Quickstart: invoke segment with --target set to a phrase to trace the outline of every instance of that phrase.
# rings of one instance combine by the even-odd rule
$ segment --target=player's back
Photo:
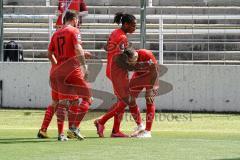
[[[58,62],[59,63],[68,59],[72,57],[76,56],[75,49],[75,45],[79,42],[77,42],[79,31],[77,28],[70,26],[64,26],[64,27],[56,31],[53,36],[49,47],[51,47]]]
[[[157,61],[155,57],[151,51],[149,50],[143,49],[141,49],[137,51],[138,53],[138,62],[146,62],[150,60],[155,64],[157,64]]]

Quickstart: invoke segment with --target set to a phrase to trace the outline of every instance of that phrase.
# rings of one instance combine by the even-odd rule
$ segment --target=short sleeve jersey
[[[144,62],[149,62],[149,64],[151,60],[151,63],[156,64],[157,64],[157,61],[155,57],[151,51],[150,50],[142,49],[141,49],[137,51],[138,53],[138,58],[137,62],[139,63]],[[138,76],[142,74],[144,74],[144,71],[143,73],[140,69],[139,71],[134,73],[134,76]]]
[[[107,45],[107,61],[106,76],[111,79],[111,73],[112,59],[114,55],[120,54],[122,50],[128,46],[128,39],[126,34],[123,30],[119,28],[119,29],[114,30],[109,37]]]
[[[75,49],[75,45],[79,44],[78,38],[80,35],[80,33],[78,29],[74,27],[70,26],[64,26],[64,27],[56,31],[52,37],[49,45],[48,49],[50,52],[54,52],[54,54],[58,63],[60,63],[65,60],[70,58],[76,56]]]
[[[59,0],[58,9],[61,13],[62,13],[67,10],[72,10],[80,12],[89,10],[87,8],[87,6],[84,0]]]
[[[138,58],[137,62],[146,62],[150,60],[155,64],[157,64],[157,61],[152,52],[148,50],[144,49],[141,49],[137,51],[138,53]]]

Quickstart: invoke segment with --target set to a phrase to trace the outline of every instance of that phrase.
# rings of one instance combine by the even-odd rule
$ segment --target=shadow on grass
[[[44,139],[32,138],[7,138],[5,139],[1,138],[0,140],[0,144],[11,144],[26,143],[36,143],[51,142],[55,142],[57,138]]]
[[[34,138],[9,138],[3,139],[5,138],[0,138],[0,144],[13,144],[28,143],[38,143],[53,142],[58,142],[57,139],[57,137],[53,137],[53,138],[44,139]],[[109,139],[110,137],[103,138],[95,137],[86,137],[85,140],[98,139]],[[76,139],[75,139],[71,139],[68,141],[80,141]]]

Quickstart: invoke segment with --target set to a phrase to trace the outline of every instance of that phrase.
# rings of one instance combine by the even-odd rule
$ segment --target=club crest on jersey
[[[77,34],[76,36],[78,40],[81,40],[81,34]]]
[[[125,46],[123,42],[121,45],[120,43],[120,50],[124,50],[125,48]]]

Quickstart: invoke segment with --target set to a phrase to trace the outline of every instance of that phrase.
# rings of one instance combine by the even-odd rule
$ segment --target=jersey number
[[[57,38],[58,46],[59,56],[62,56],[64,53],[64,47],[65,41],[65,37],[59,37]]]

